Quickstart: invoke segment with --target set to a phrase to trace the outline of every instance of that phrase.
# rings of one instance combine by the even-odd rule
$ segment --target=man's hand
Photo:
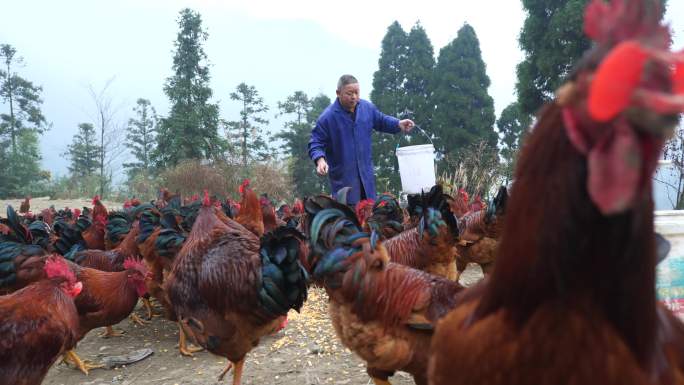
[[[317,159],[316,164],[316,172],[320,175],[322,176],[327,175],[328,171],[328,165],[325,159],[325,158],[322,157]]]
[[[413,121],[409,119],[404,119],[399,121],[399,126],[401,130],[405,133],[407,133],[411,131],[415,125]]]

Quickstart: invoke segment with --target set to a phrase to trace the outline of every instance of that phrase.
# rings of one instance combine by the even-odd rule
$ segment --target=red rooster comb
[[[244,179],[243,183],[239,186],[239,193],[242,194],[244,193],[245,189],[245,188],[249,187],[250,184],[250,180],[248,179]]]
[[[202,203],[204,207],[208,207],[211,206],[211,201],[209,197],[208,191],[206,188],[204,191],[204,196],[203,201]]]
[[[300,214],[304,212],[304,208],[303,201],[297,198],[294,203],[293,206],[293,213],[296,214]]]
[[[357,218],[361,224],[365,223],[366,219],[367,219],[366,210],[372,208],[374,201],[373,199],[366,199],[357,203],[355,210],[355,211]]]
[[[468,204],[469,200],[469,196],[467,192],[463,188],[459,188],[458,193],[461,198],[462,198],[463,202],[463,203]]]
[[[65,260],[62,258],[54,255],[49,257],[46,261],[44,266],[44,270],[48,278],[61,277],[65,278],[68,282],[72,284],[76,282],[76,277],[69,267]]]
[[[147,274],[147,269],[146,265],[139,260],[131,257],[125,259],[123,266],[125,270],[132,269],[137,270],[143,274]]]

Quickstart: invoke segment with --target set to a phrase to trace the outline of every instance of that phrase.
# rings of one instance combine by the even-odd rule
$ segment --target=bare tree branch
[[[113,99],[110,95],[109,89],[116,78],[113,76],[107,80],[103,88],[98,92],[92,84],[88,84],[88,92],[95,105],[94,121],[99,129],[99,140],[102,150],[100,156],[100,195],[105,196],[105,187],[111,179],[113,171],[111,167],[114,161],[120,157],[125,152],[125,148],[123,144],[123,131],[120,124],[116,124],[115,117],[118,111],[122,109],[123,103],[115,104]]]

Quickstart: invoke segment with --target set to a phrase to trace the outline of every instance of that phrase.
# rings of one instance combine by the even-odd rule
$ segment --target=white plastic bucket
[[[434,146],[431,144],[417,145],[401,147],[397,148],[396,153],[398,162],[403,193],[419,193],[423,190],[428,190],[435,185],[435,168],[434,161],[435,157],[434,152]]]

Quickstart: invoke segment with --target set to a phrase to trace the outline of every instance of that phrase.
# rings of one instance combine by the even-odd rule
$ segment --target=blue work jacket
[[[376,199],[375,185],[374,170],[372,161],[371,138],[372,129],[388,133],[398,133],[400,129],[398,119],[381,113],[371,102],[364,100],[359,100],[356,109],[355,121],[352,121],[352,115],[341,106],[337,98],[319,117],[312,132],[308,147],[310,157],[314,162],[321,157],[325,158],[329,166],[329,177],[333,196],[343,187],[352,187],[347,197],[349,203],[357,203],[360,199],[361,182],[367,198]]]

